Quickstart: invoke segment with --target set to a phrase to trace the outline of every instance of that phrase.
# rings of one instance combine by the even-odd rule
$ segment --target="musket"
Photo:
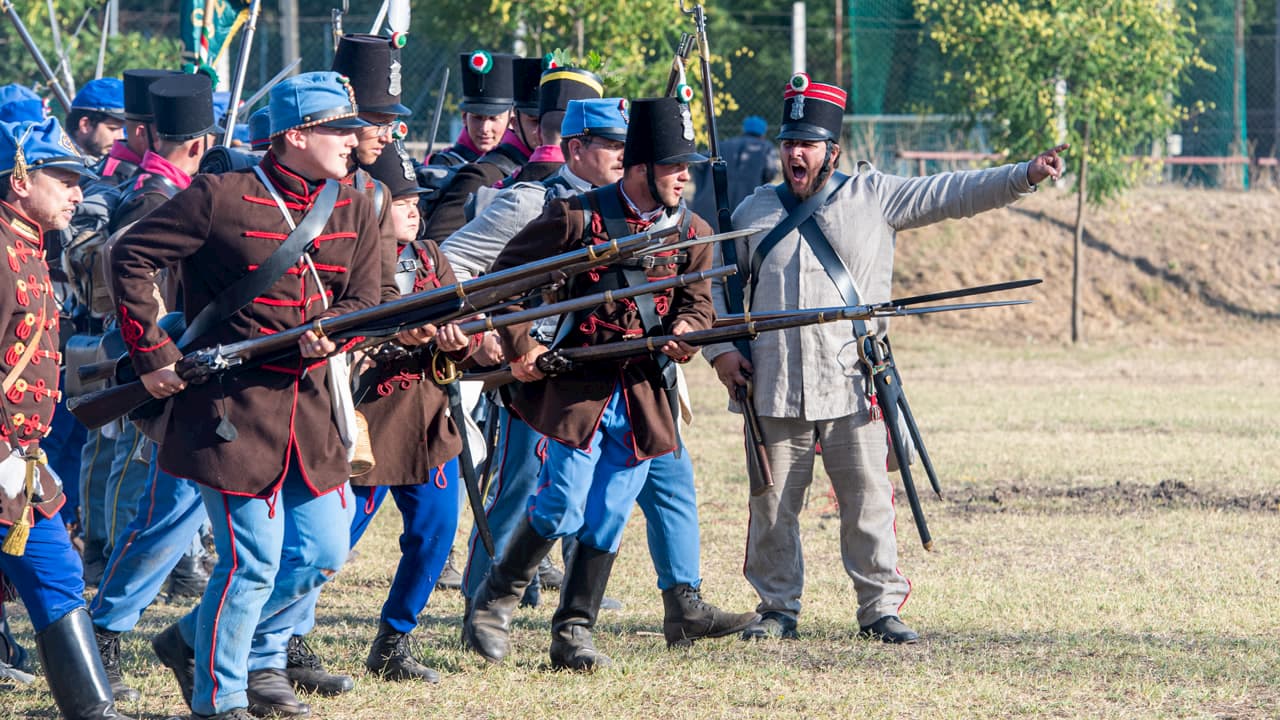
[[[935,296],[929,295],[870,304],[816,308],[772,313],[762,318],[754,315],[734,323],[681,334],[649,336],[584,347],[555,348],[537,358],[538,368],[546,375],[553,376],[572,371],[584,363],[612,360],[659,352],[667,342],[681,342],[691,346],[700,346],[729,342],[743,338],[754,338],[763,333],[793,328],[841,321],[866,320],[1029,304],[1030,300],[1005,300],[917,307],[907,306]],[[1002,286],[983,286],[959,289],[945,293],[946,297],[957,298],[992,292],[991,287],[1006,289]],[[502,379],[506,369],[481,373],[467,374],[467,379],[490,381]],[[1041,282],[1037,279],[1010,283],[1009,287],[1020,287]]]
[[[664,92],[664,96],[669,97],[674,96],[677,87],[685,82],[685,63],[693,47],[694,37],[685,31],[681,36],[674,53],[672,64]]]
[[[52,90],[65,112],[70,112],[71,99],[67,92],[57,78],[53,70],[49,65],[14,7],[12,0],[0,0],[0,10],[4,11],[13,25],[21,40],[36,63],[39,70]]]
[[[429,159],[432,153],[442,115],[450,72],[450,68],[446,65],[442,70],[442,78],[432,120],[431,130],[429,136],[428,145],[424,159]]]
[[[95,79],[100,79],[103,75],[109,25],[113,4],[108,0],[103,7],[103,11],[100,40],[100,43],[95,71]]]
[[[61,36],[61,32],[57,18],[54,0],[45,0],[49,11],[51,36],[54,46],[54,51],[59,61],[58,69],[63,71],[64,87],[68,94],[75,94],[75,85],[70,70]]]
[[[301,58],[297,57],[263,85],[248,98],[238,105],[244,108],[251,108],[254,104],[268,93],[276,85],[288,76],[301,62]]]
[[[442,288],[412,294],[396,300],[332,317],[324,318],[271,335],[187,352],[174,369],[187,382],[202,382],[215,375],[297,355],[297,341],[310,330],[340,342],[371,333],[390,334],[429,323],[441,322],[476,313],[538,288],[561,285],[575,274],[664,248],[662,238],[674,234],[675,228],[653,230],[568,252]],[[121,384],[69,400],[68,409],[88,427],[97,428],[144,405],[152,397],[140,381],[123,381],[127,375],[117,372]],[[718,241],[718,236],[710,236],[709,242]]]
[[[226,124],[222,146],[231,147],[235,130],[235,126],[247,71],[248,62],[261,8],[261,0],[252,0],[246,25],[241,40],[238,57],[229,99],[227,112],[223,120]]]
[[[707,123],[711,176],[717,208],[716,226],[719,231],[726,232],[732,229],[731,214],[728,195],[727,168],[719,150],[705,13],[701,3],[687,9],[684,0],[680,0],[680,11],[693,17],[699,54],[699,67],[703,89],[703,105]],[[749,463],[748,474],[751,478],[751,491],[753,495],[760,495],[766,492],[774,483],[757,412],[754,406],[754,384],[749,382],[734,394],[742,410],[744,423],[744,435]],[[742,312],[746,279],[736,275],[724,281],[726,306],[731,313]],[[735,243],[731,241],[721,243],[721,253],[726,263],[736,265],[738,261]],[[749,343],[744,339],[734,343],[738,352],[748,361],[751,356]]]
[[[343,0],[341,9],[337,8],[333,8],[331,12],[332,40],[335,53],[344,34],[343,23],[343,17],[349,10],[349,0]]]

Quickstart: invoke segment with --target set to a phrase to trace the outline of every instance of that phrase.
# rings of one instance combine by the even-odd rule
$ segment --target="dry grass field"
[[[1251,276],[1211,284],[1214,272],[1202,262],[1187,291],[1168,283],[1148,292],[1127,280],[1114,253],[1093,268],[1112,270],[1111,312],[1098,300],[1088,306],[1095,333],[1083,347],[1066,345],[1060,250],[1070,239],[1060,228],[1009,243],[1008,254],[1030,258],[1042,243],[1055,248],[1036,261],[995,257],[947,266],[920,248],[946,245],[939,234],[907,237],[900,251],[900,295],[1032,274],[1050,277],[1033,310],[992,310],[987,317],[945,322],[898,321],[893,334],[904,380],[944,486],[944,499],[923,498],[937,549],[923,551],[904,502],[899,505],[900,566],[915,588],[902,616],[924,636],[918,646],[894,647],[857,640],[851,583],[841,568],[827,480],[818,473],[803,522],[807,582],[798,640],[746,644],[734,638],[700,642],[689,650],[667,651],[661,637],[662,605],[636,513],[609,589],[626,607],[602,614],[596,642],[618,665],[592,677],[550,671],[546,662],[550,606],[518,613],[513,658],[493,668],[458,648],[462,602],[458,593],[436,592],[416,634],[418,653],[445,675],[439,686],[389,684],[365,675],[362,664],[397,556],[395,508],[387,505],[352,561],[325,592],[312,642],[335,668],[355,674],[358,687],[345,697],[313,699],[314,716],[331,720],[366,718],[870,718],[1280,718],[1280,373],[1280,333],[1276,333],[1276,244],[1271,227],[1238,261]],[[685,436],[697,466],[705,598],[730,610],[754,606],[754,594],[741,576],[747,497],[736,418],[724,412],[724,393],[701,361],[688,366],[698,417]],[[125,668],[145,697],[122,710],[148,719],[185,710],[173,679],[152,655],[147,639],[177,617],[181,607],[154,607],[124,645]],[[0,691],[0,717],[57,717],[40,681],[32,689]],[[1185,299],[1208,296],[1257,310],[1254,316],[1199,303],[1194,323],[1173,312]],[[1100,228],[1097,236],[1129,258],[1140,255],[1123,229]],[[949,231],[968,253],[992,253],[960,222]],[[1191,278],[1185,253],[1157,265]],[[1033,212],[1062,215],[1061,201],[1038,199]],[[925,270],[934,261],[954,270],[940,279]],[[14,624],[29,644],[29,627],[18,609]],[[1149,240],[1160,246],[1178,242],[1171,230]],[[1150,276],[1132,262],[1133,278]]]

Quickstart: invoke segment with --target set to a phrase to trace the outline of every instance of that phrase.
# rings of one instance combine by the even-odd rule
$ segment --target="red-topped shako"
[[[792,76],[784,92],[784,107],[781,130],[776,139],[783,140],[791,139],[839,142],[843,118],[847,100],[847,93],[835,85],[813,82],[806,73],[800,72]]]

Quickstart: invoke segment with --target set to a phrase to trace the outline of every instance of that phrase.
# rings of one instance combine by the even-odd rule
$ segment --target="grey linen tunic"
[[[896,232],[1001,207],[1035,191],[1027,178],[1027,163],[911,178],[883,174],[867,163],[859,163],[857,172],[815,215],[820,228],[847,266],[862,304],[890,300]],[[762,416],[820,421],[847,416],[868,409],[851,322],[838,322],[762,334],[751,343],[755,382],[754,396],[757,412]],[[777,243],[761,265],[755,295],[748,307],[755,312],[838,306],[845,304],[838,290],[799,232],[795,229]],[[773,186],[761,186],[738,206],[733,215],[734,228],[755,228],[760,231],[736,241],[739,260],[746,264],[765,235],[783,219],[784,211]],[[703,356],[709,361],[734,348],[730,343],[706,346]],[[718,316],[727,312],[722,282],[712,290]],[[883,322],[870,327],[882,334],[887,328]],[[718,247],[715,266],[723,263]]]

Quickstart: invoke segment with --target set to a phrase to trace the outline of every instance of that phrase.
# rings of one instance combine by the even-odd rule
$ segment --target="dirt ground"
[[[1103,207],[1087,207],[1083,262],[1083,335],[1085,342],[1189,340],[1197,336],[1238,339],[1280,328],[1280,194],[1270,190],[1241,192],[1152,187],[1139,189]],[[1039,341],[1070,340],[1072,273],[1072,231],[1076,210],[1075,196],[1066,189],[1047,189],[1008,208],[899,234],[894,291],[899,296],[1025,277],[1043,277],[1045,284],[1016,294],[1034,300],[1032,305],[1018,308],[946,314],[897,322],[923,322],[933,327],[989,332],[998,321],[999,331]]]

